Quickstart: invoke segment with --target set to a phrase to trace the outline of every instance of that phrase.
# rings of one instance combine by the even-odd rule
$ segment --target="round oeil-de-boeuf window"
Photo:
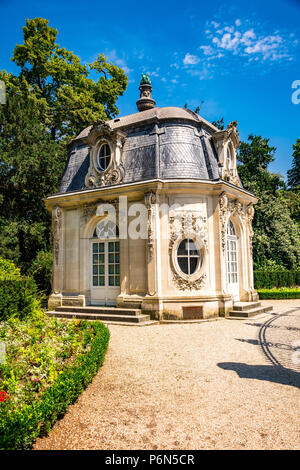
[[[184,274],[191,275],[195,273],[202,264],[202,258],[200,250],[197,244],[194,240],[190,239],[185,239],[180,242],[177,251],[177,260],[179,267]]]
[[[108,144],[104,143],[105,144],[102,144],[98,152],[98,156],[97,161],[99,170],[101,171],[105,171],[108,167],[111,160],[111,152],[110,148]]]

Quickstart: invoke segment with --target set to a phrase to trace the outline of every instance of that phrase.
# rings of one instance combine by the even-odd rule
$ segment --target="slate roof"
[[[194,179],[215,180],[220,178],[220,169],[217,156],[211,136],[218,129],[200,116],[188,109],[173,107],[159,108],[155,108],[107,121],[108,125],[113,129],[118,129],[125,133],[126,137],[122,150],[122,162],[125,172],[123,184],[156,178],[167,179]],[[59,193],[85,189],[85,179],[89,166],[89,150],[84,141],[93,126],[85,129],[75,138],[70,146],[69,156]]]

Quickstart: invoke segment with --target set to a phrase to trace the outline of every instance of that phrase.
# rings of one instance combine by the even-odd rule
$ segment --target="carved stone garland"
[[[249,248],[251,257],[252,257],[253,251],[253,247],[252,242],[254,233],[253,232],[252,223],[254,216],[255,210],[254,212],[254,207],[252,203],[251,203],[247,206],[246,211],[246,215],[248,223],[249,242]]]
[[[61,207],[57,206],[53,209],[52,235],[52,239],[53,249],[55,264],[58,265],[59,259],[60,243],[62,227],[62,219],[63,211]]]
[[[227,224],[230,217],[236,213],[240,216],[243,221],[246,216],[246,210],[243,204],[237,199],[229,199],[225,193],[226,192],[222,192],[219,196],[219,206],[220,222],[221,230],[220,228],[221,236],[221,242],[222,250],[225,251],[226,249],[226,242]]]
[[[225,253],[226,247],[226,242],[227,226],[228,220],[232,215],[236,213],[240,216],[242,220],[247,222],[248,227],[249,239],[249,244],[250,254],[252,257],[252,244],[253,234],[252,223],[254,216],[254,207],[252,203],[246,206],[245,206],[237,199],[230,199],[226,196],[225,192],[222,192],[219,197],[219,208],[221,232],[221,241],[222,249]]]
[[[204,273],[196,279],[187,279],[179,275],[174,268],[174,262],[172,258],[173,248],[176,240],[184,234],[187,238],[197,235],[197,237],[201,238],[206,249],[207,249],[207,234],[206,225],[207,219],[205,217],[193,214],[189,212],[187,213],[183,213],[170,217],[170,231],[169,254],[171,259],[172,273],[173,281],[178,289],[183,290],[198,290],[202,288],[206,280],[206,274]]]
[[[147,242],[147,260],[149,263],[152,259],[154,251],[154,238],[153,221],[155,205],[157,201],[157,196],[153,191],[149,191],[151,192],[146,193],[144,197],[145,206],[146,206],[148,214],[147,227],[147,235],[148,233]]]

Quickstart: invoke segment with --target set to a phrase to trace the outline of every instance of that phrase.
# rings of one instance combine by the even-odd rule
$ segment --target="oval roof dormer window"
[[[99,148],[97,160],[98,168],[101,171],[105,171],[108,167],[110,163],[111,159],[111,151],[109,146],[107,143],[103,143],[105,144],[102,144],[100,148]]]

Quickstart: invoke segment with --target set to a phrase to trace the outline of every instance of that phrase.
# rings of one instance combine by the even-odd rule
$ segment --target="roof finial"
[[[138,101],[136,102],[138,110],[139,112],[149,109],[154,108],[156,103],[155,102],[152,98],[151,94],[152,90],[151,81],[149,75],[143,73],[141,77],[140,85],[139,87],[140,93],[140,97]]]

